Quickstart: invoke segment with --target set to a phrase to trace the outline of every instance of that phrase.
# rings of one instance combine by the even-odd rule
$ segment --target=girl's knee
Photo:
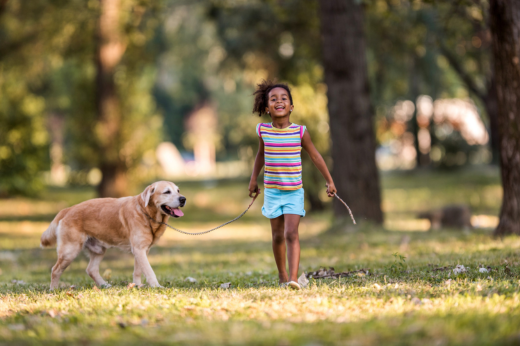
[[[285,240],[283,231],[281,232],[274,232],[272,233],[272,237],[273,243],[279,244],[284,242]]]
[[[294,242],[299,240],[298,228],[293,228],[291,229],[289,229],[285,230],[284,236],[286,241],[289,242]]]

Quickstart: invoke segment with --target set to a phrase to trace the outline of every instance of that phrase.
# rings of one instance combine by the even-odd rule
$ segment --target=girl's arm
[[[309,155],[314,164],[322,174],[326,181],[327,189],[327,193],[329,197],[333,197],[337,191],[329,171],[326,165],[324,160],[320,154],[315,147],[311,139],[309,132],[305,130],[302,140],[302,146],[306,151]]]
[[[253,194],[260,194],[260,189],[259,191],[257,180],[260,173],[264,165],[264,143],[263,139],[259,136],[259,146],[255,161],[251,178],[249,185],[249,196],[253,198]]]

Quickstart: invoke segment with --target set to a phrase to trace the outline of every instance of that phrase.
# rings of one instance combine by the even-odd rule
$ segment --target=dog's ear
[[[145,204],[145,208],[146,207],[148,206],[151,195],[155,192],[155,184],[151,184],[153,185],[149,185],[141,194],[141,197],[143,200]]]

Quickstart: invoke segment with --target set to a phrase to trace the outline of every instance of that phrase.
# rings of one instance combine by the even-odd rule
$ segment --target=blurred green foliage
[[[273,78],[290,83],[294,94],[295,110],[292,121],[306,125],[320,151],[328,161],[329,142],[326,88],[322,81],[320,26],[316,0],[262,1],[168,1],[124,0],[122,4],[120,22],[127,47],[122,61],[117,68],[116,77],[123,115],[123,153],[135,182],[154,179],[153,149],[161,139],[171,140],[181,151],[191,149],[183,137],[185,119],[192,111],[205,104],[214,105],[219,117],[219,136],[216,144],[218,160],[238,159],[252,161],[257,143],[254,128],[256,122],[269,122],[269,118],[259,119],[251,116],[254,86],[263,78]],[[72,168],[71,182],[85,184],[88,171],[98,165],[97,144],[91,132],[96,123],[94,54],[99,1],[74,1],[48,0],[29,2],[7,1],[0,9],[0,166],[0,195],[36,193],[42,185],[41,172],[49,169],[49,145],[51,140],[47,129],[49,117],[57,114],[65,118],[64,163]],[[484,89],[489,73],[489,59],[485,20],[486,1],[468,2],[437,1],[433,2],[372,0],[365,1],[369,73],[372,102],[377,121],[388,118],[395,101],[413,97],[410,83],[414,76],[419,79],[417,93],[440,97],[460,97],[473,96],[442,53],[448,51],[454,54],[479,86]],[[320,174],[304,156],[306,186],[314,209],[322,208],[318,193],[322,187]],[[455,142],[455,150],[462,150],[455,139],[447,138],[445,143],[435,138],[433,142],[449,151]]]

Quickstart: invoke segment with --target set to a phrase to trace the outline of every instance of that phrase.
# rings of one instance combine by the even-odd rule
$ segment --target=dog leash
[[[352,220],[355,225],[356,223],[356,222],[354,218],[353,214],[351,210],[345,202],[335,193],[334,192],[335,197],[339,199],[345,206],[348,210],[350,214]]]
[[[166,223],[158,221],[149,216],[144,210],[142,210],[145,215],[151,220],[155,222],[166,226],[180,233],[187,235],[200,235],[209,233],[225,226],[231,223],[236,221],[246,214],[253,204],[257,197],[258,197],[259,193],[256,193],[248,207],[239,216],[216,227],[206,231],[192,233],[180,230]],[[335,197],[339,199],[345,206],[348,210],[350,214],[352,220],[354,224],[357,224],[350,209],[346,203],[334,192]],[[153,228],[151,227],[153,236]],[[141,209],[143,208],[139,205]]]
[[[246,212],[250,209],[257,197],[258,197],[259,193],[255,193],[257,194],[253,197],[253,199],[245,211],[235,218],[220,225],[212,229],[206,231],[193,233],[183,231],[176,228],[166,223],[158,221],[152,218],[143,210],[144,214],[151,220],[155,222],[166,226],[180,233],[188,235],[200,235],[212,232],[231,223],[236,221],[246,214]],[[153,228],[152,230],[152,235],[153,233]]]

